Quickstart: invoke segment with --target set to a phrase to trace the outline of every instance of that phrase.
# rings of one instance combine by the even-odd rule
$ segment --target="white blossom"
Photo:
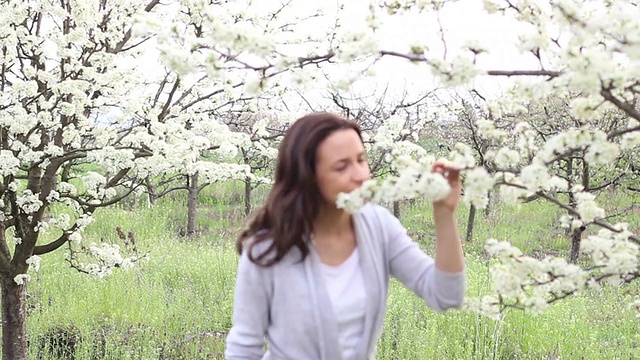
[[[82,234],[78,231],[72,231],[68,236],[69,241],[73,243],[78,244],[82,242]]]
[[[38,211],[43,204],[39,198],[38,194],[33,194],[30,189],[26,189],[21,194],[16,197],[16,203],[22,210],[26,214],[30,214]]]
[[[464,196],[464,200],[476,206],[477,208],[484,209],[487,205],[489,201],[489,193],[494,185],[494,180],[485,168],[481,167],[477,167],[467,172],[464,184],[465,191]]]
[[[635,272],[640,264],[639,260],[640,250],[638,245],[628,240],[628,236],[632,234],[627,229],[629,224],[618,224],[623,230],[619,233],[615,233],[608,229],[602,229],[595,235],[591,235],[584,239],[581,248],[582,252],[590,255],[595,265],[600,267],[600,270],[605,274],[627,274]]]
[[[584,192],[578,192],[574,194],[576,201],[576,210],[580,215],[581,220],[584,222],[590,222],[598,218],[603,218],[605,214],[605,210],[598,206],[595,200],[595,195],[590,193]]]
[[[474,155],[474,151],[468,145],[461,143],[457,143],[454,147],[453,151],[450,155],[450,159],[452,163],[461,168],[471,167],[475,166],[476,162]]]
[[[30,275],[26,274],[19,274],[14,277],[14,282],[18,285],[25,285],[29,280],[30,282]]]
[[[500,149],[495,156],[494,160],[496,164],[499,168],[508,168],[517,166],[521,160],[520,154],[515,150],[506,147]]]
[[[395,176],[390,176],[381,181],[372,179],[364,182],[362,186],[352,192],[339,194],[337,201],[337,206],[351,212],[356,212],[367,202],[379,203],[414,198],[422,196],[433,202],[441,200],[448,195],[451,190],[447,180],[439,173],[432,173],[431,169],[435,161],[434,157],[427,156],[417,161],[406,155],[395,157],[393,165],[397,167],[399,175]]]
[[[33,271],[38,272],[39,271],[42,258],[40,256],[36,255],[33,255],[28,258],[27,258],[26,262],[29,266],[29,268],[35,270]]]
[[[549,182],[551,178],[546,167],[542,165],[538,164],[531,164],[522,168],[519,178],[520,182],[526,186],[529,189],[534,192],[540,189],[549,189]]]
[[[8,150],[0,150],[0,175],[4,176],[13,175],[17,173],[20,163],[19,159],[13,155],[12,151]]]
[[[507,133],[503,130],[496,129],[494,122],[489,120],[483,119],[477,119],[476,123],[478,130],[479,135],[485,138],[491,139],[495,141],[503,141],[507,137]]]
[[[80,268],[90,274],[100,278],[111,275],[115,267],[126,269],[133,267],[133,262],[131,258],[125,258],[121,255],[119,246],[115,244],[110,244],[106,243],[98,244],[93,243],[88,247],[92,257],[99,259],[99,263],[80,264]]]

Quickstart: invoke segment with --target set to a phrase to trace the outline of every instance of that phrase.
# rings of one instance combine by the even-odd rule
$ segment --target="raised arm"
[[[422,251],[417,244],[407,235],[406,230],[392,214],[388,214],[389,225],[388,253],[389,257],[390,273],[408,288],[425,301],[427,305],[437,311],[443,311],[450,308],[460,307],[463,302],[466,290],[466,278],[464,269],[453,272],[446,271],[439,268],[433,258]]]
[[[438,162],[433,165],[433,171],[441,173],[448,181],[451,190],[447,197],[437,202],[433,202],[433,212],[436,236],[436,246],[435,255],[436,267],[440,270],[447,272],[461,272],[464,268],[464,260],[462,247],[460,237],[458,232],[457,223],[455,212],[460,200],[461,186],[460,173],[448,163]]]
[[[386,217],[387,227],[389,236],[388,243],[388,250],[391,274],[420,297],[424,299],[427,305],[438,311],[462,305],[466,291],[466,278],[463,254],[455,214],[460,195],[461,186],[459,172],[447,164],[439,162],[433,166],[433,171],[442,173],[449,182],[452,189],[449,195],[444,199],[433,204],[433,213],[435,225],[436,241],[435,260],[423,252],[419,247],[407,234],[406,230],[396,218],[389,213]]]

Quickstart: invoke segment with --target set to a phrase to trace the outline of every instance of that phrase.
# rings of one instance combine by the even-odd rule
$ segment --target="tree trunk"
[[[26,294],[25,285],[18,285],[9,274],[3,273],[1,278],[2,284],[2,329],[3,345],[2,350],[3,356],[3,360],[27,360],[26,318],[25,305]]]
[[[197,203],[198,191],[199,193],[198,184],[198,173],[188,176],[188,208],[187,217],[188,215],[187,224],[187,235],[190,236],[194,235],[196,231],[196,223]]]
[[[471,204],[470,206],[467,224],[466,233],[466,239],[465,237],[466,242],[470,242],[472,241],[473,229],[475,221],[476,209],[475,205]]]
[[[155,186],[153,185],[149,176],[148,175],[145,179],[145,185],[147,189],[149,204],[153,206],[154,205],[157,198]]]
[[[252,188],[251,190],[252,184],[251,180],[248,176],[244,181],[245,187],[244,195],[244,199],[245,215],[249,215],[252,209],[251,196]]]
[[[490,212],[490,208],[492,204],[492,191],[489,191],[488,194],[488,201],[486,207],[485,207],[483,212],[485,217],[489,216]],[[475,217],[475,212],[476,210],[474,207],[474,215]]]
[[[574,229],[571,235],[572,246],[571,248],[570,259],[570,263],[576,263],[578,259],[580,253],[581,241],[582,235],[586,227],[582,226],[581,227]]]
[[[395,217],[400,218],[400,201],[394,201],[393,204],[393,213]]]

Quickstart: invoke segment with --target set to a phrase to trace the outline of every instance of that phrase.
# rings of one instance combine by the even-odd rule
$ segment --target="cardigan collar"
[[[368,349],[373,348],[369,342],[377,340],[377,334],[374,325],[382,315],[381,292],[383,288],[383,281],[376,270],[376,266],[373,252],[375,248],[370,242],[373,237],[360,214],[356,212],[353,216],[354,230],[360,258],[360,264],[362,271],[366,294],[364,330],[356,352],[356,360],[365,360],[369,358]],[[314,247],[309,245],[310,252],[305,263],[305,270],[309,285],[309,290],[314,303],[314,314],[316,322],[319,326],[318,331],[321,359],[325,360],[343,359],[340,349],[337,320],[321,274],[320,259]]]

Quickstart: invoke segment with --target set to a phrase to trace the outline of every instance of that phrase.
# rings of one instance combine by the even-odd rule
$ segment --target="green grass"
[[[626,300],[616,288],[565,300],[554,305],[541,315],[536,316],[517,310],[507,311],[500,321],[489,320],[481,315],[463,312],[448,312],[440,315],[424,308],[423,303],[398,283],[393,282],[385,327],[379,346],[379,359],[602,359],[635,359],[640,357],[638,331],[640,327],[634,315],[625,305]],[[468,263],[469,269],[470,295],[481,293],[486,285],[486,270],[479,260],[472,260]]]
[[[185,198],[178,196],[161,199],[153,208],[141,204],[100,210],[86,234],[88,240],[118,241],[115,228],[133,232],[140,250],[149,253],[149,259],[140,263],[135,270],[114,272],[109,278],[97,279],[75,272],[64,262],[64,250],[44,256],[40,273],[33,275],[28,290],[29,359],[63,359],[65,350],[72,350],[78,359],[221,359],[225,333],[230,327],[237,256],[232,249],[236,234],[244,218],[240,185],[226,183],[207,188],[201,195],[202,201],[198,213],[199,232],[195,238],[179,237],[177,232],[186,222]],[[385,324],[378,346],[378,359],[640,359],[639,322],[626,304],[640,292],[639,286],[611,287],[558,302],[541,315],[536,316],[517,310],[507,311],[499,322],[473,313],[456,311],[436,314],[396,281],[392,281]],[[544,252],[565,256],[570,247],[561,230],[553,224],[561,212],[543,203],[531,203],[518,208],[495,206],[486,214],[479,211],[472,243],[465,243],[469,281],[469,297],[487,293],[489,287],[488,272],[482,250],[484,239],[491,237],[509,240],[528,253]],[[416,240],[430,253],[433,246],[433,227],[429,204],[418,203],[402,205],[402,220]],[[459,212],[462,236],[465,231],[467,208],[463,205]],[[638,199],[615,199],[622,204],[638,204]],[[638,226],[638,217],[627,216],[627,220]]]

